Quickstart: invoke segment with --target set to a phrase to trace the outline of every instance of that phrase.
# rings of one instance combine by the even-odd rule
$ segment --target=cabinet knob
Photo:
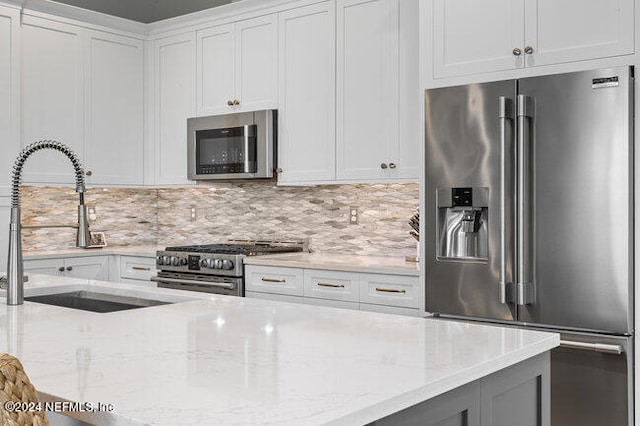
[[[275,172],[278,173],[282,173],[283,171],[283,169],[279,167],[275,169]]]
[[[381,169],[387,169],[388,167],[387,163],[383,163],[380,165]]]
[[[514,56],[520,56],[522,53],[521,49],[519,48],[514,48],[512,52]]]
[[[235,103],[231,100],[228,100],[227,103],[228,106],[233,106],[234,104]]]
[[[389,167],[390,169],[394,169],[398,166],[394,163],[389,163]]]
[[[73,269],[73,267],[71,266],[67,266],[66,269],[68,271],[72,271]]]
[[[233,103],[233,105],[240,105],[240,102],[238,100],[234,100]]]
[[[86,171],[85,174],[87,176],[92,176],[92,171],[88,170],[90,171]]]
[[[58,271],[63,272],[64,272],[65,269],[64,266],[62,266],[58,268]]]
[[[524,50],[525,54],[531,55],[534,51],[533,47],[531,46],[526,46]]]

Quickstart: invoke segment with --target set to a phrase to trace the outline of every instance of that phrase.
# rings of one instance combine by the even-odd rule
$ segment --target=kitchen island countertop
[[[104,314],[100,314],[27,302],[20,306],[7,306],[0,296],[0,352],[8,351],[20,358],[43,400],[113,404],[113,411],[72,413],[72,417],[98,424],[136,425],[215,424],[285,424],[308,425],[331,424],[365,424],[434,397],[552,349],[560,343],[558,334],[432,319],[417,318],[216,295],[207,295],[161,289],[143,291],[194,297],[188,302]],[[25,293],[64,285],[109,286],[141,293],[140,287],[33,274]]]

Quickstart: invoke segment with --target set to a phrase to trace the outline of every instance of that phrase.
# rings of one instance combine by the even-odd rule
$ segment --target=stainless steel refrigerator
[[[633,425],[633,139],[633,67],[622,67],[582,72],[426,90],[425,234],[426,310],[437,316],[489,321],[561,332],[562,346],[552,352],[552,426]]]

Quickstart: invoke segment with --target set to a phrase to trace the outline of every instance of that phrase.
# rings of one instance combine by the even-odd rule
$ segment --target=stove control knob
[[[156,264],[159,265],[163,265],[163,257],[161,256],[157,256],[156,259]]]
[[[215,269],[222,269],[223,265],[223,261],[220,259],[215,259],[214,261],[214,265]]]
[[[226,270],[230,270],[233,269],[234,265],[233,261],[226,259],[222,261],[222,268]]]
[[[210,259],[201,259],[200,262],[200,267],[203,268],[209,268],[210,266]]]
[[[188,264],[188,262],[186,258],[179,258],[179,264],[180,266],[184,266]]]
[[[180,264],[180,258],[174,256],[172,257],[171,258],[171,265],[174,266],[179,266]]]
[[[168,256],[162,256],[162,265],[171,265],[171,258]]]

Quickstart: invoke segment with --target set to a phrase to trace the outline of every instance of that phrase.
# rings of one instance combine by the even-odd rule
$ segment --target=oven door
[[[159,272],[157,276],[151,278],[151,280],[157,282],[159,288],[166,288],[189,291],[237,296],[244,297],[244,291],[243,278],[235,278],[194,274]]]
[[[256,157],[257,147],[257,126],[253,124],[236,127],[202,130],[195,130],[195,169],[197,175],[206,175],[251,174],[257,173],[257,161]]]

